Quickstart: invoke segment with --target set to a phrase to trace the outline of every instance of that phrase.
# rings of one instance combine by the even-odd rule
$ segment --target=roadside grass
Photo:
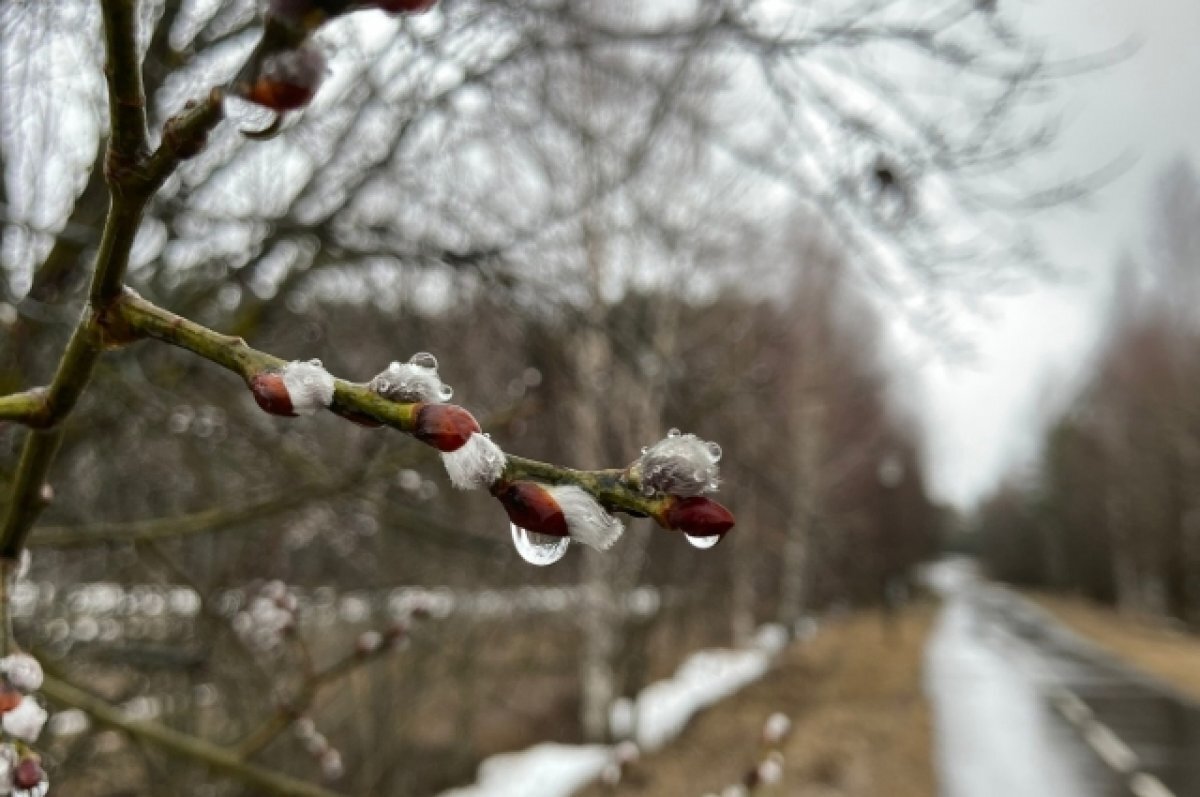
[[[629,795],[672,797],[701,797],[738,782],[768,753],[760,740],[764,722],[772,713],[782,712],[792,720],[792,731],[780,748],[784,756],[782,782],[753,790],[754,797],[880,797],[929,797],[937,792],[932,761],[931,718],[922,689],[923,650],[937,608],[931,603],[920,603],[901,610],[885,623],[878,612],[857,612],[824,623],[814,638],[791,646],[762,680],[696,717],[679,739],[657,753],[644,756],[615,787],[596,784],[581,792],[582,797]]]

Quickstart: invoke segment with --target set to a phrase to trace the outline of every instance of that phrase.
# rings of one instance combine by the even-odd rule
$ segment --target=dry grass
[[[1033,593],[1032,599],[1077,632],[1091,640],[1133,667],[1154,675],[1195,698],[1200,700],[1200,640],[1197,636],[1169,628],[1156,619],[1123,615],[1114,610],[1075,598]]]
[[[759,742],[764,720],[778,710],[792,718],[794,730],[783,746],[786,773],[780,786],[758,788],[754,797],[928,797],[936,793],[931,752],[931,723],[921,684],[922,653],[935,608],[927,605],[905,609],[890,628],[884,627],[877,613],[858,613],[825,625],[813,640],[792,647],[764,679],[696,718],[682,736],[664,751],[644,758],[617,789],[596,785],[581,793],[586,797],[616,794],[667,797],[699,797],[739,781],[765,753]]]

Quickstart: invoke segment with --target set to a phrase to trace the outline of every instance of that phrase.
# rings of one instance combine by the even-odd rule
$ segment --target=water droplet
[[[438,367],[438,362],[436,358],[432,353],[426,352],[418,352],[410,358],[409,363],[417,366],[436,370]]]
[[[453,389],[450,385],[443,384],[439,390],[439,398],[443,401],[448,401],[453,395]]]
[[[710,549],[720,542],[722,535],[702,536],[693,536],[685,534],[685,538],[689,544],[698,549]]]
[[[377,379],[374,384],[375,393],[386,394],[392,389],[392,385],[390,381],[386,379]]]
[[[672,428],[668,430],[667,435],[669,438],[673,438],[680,437],[682,433],[678,428]]]
[[[315,367],[323,367],[322,359],[314,358],[307,361],[309,362],[307,363]]]
[[[520,527],[515,524],[510,524],[514,545],[517,551],[526,562],[538,566],[548,566],[562,559],[569,545],[570,538],[565,536],[561,537],[536,533]]]
[[[723,453],[720,445],[715,442],[708,442],[707,445],[708,452],[714,461],[719,461],[721,458]]]
[[[641,454],[644,455],[650,450],[647,446],[643,446],[642,448],[641,446]]]

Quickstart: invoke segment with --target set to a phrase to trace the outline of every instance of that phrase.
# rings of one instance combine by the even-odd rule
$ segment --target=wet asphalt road
[[[929,580],[944,595],[944,608],[927,651],[926,686],[934,710],[938,767],[943,797],[1200,797],[1200,706],[1143,675],[1127,669],[1012,592],[979,580],[968,563],[950,562],[937,565]]]

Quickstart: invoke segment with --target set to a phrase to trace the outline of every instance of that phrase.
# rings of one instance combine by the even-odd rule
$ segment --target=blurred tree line
[[[1047,98],[1041,51],[992,5],[965,0],[927,11],[894,2],[815,3],[782,15],[769,4],[652,7],[629,3],[444,3],[432,14],[399,22],[375,14],[338,20],[321,33],[333,70],[317,101],[272,140],[247,144],[237,130],[263,126],[252,109],[239,109],[153,198],[131,259],[130,283],[153,302],[286,358],[320,357],[332,372],[362,380],[419,350],[435,352],[448,382],[505,449],[584,468],[626,463],[673,426],[723,443],[723,493],[740,526],[717,551],[697,551],[640,520],[608,556],[577,550],[555,568],[532,569],[512,551],[507,524],[487,495],[451,496],[433,454],[398,435],[352,427],[327,413],[293,422],[261,414],[236,378],[165,347],[143,344],[102,360],[66,435],[53,476],[54,499],[32,534],[31,605],[17,629],[60,675],[147,721],[225,746],[250,761],[352,793],[426,794],[469,778],[479,757],[539,740],[609,739],[608,704],[669,673],[691,648],[746,640],[761,621],[794,624],[825,607],[880,601],[932,547],[942,515],[925,491],[911,424],[889,408],[879,308],[903,309],[910,324],[935,328],[948,286],[985,286],[1004,262],[1038,260],[1022,229],[1003,223],[1012,167],[1053,138],[1053,121],[1034,126],[1020,110]],[[76,318],[108,199],[103,180],[104,103],[97,12],[92,3],[0,4],[4,163],[0,391],[44,383]],[[260,8],[251,1],[144,3],[142,35],[152,129],[210,84],[227,79],[255,40]],[[143,739],[64,723],[47,752],[57,794],[241,794],[237,781],[211,781],[205,763],[183,766]],[[398,584],[475,596],[487,611],[452,613],[406,629],[408,647],[389,658],[353,654],[364,633],[407,621],[389,599]],[[181,631],[169,623],[146,585],[194,590],[199,612]],[[512,609],[512,595],[537,587],[576,589],[557,611],[529,614]],[[101,617],[85,586],[103,582],[144,590]],[[0,426],[0,486],[8,487],[22,435]],[[897,64],[946,88],[934,103],[902,86]],[[266,631],[290,610],[273,578],[298,595],[295,625],[281,641]],[[341,772],[315,751],[309,719],[340,752]]]
[[[993,570],[1004,579],[1071,591],[1133,611],[1200,624],[1200,407],[1196,400],[1200,386],[1200,329],[1194,307],[1200,298],[1200,181],[1193,163],[1180,157],[1159,179],[1152,214],[1152,235],[1144,257],[1125,256],[1118,265],[1106,339],[1100,347],[1092,376],[1068,411],[1048,432],[1037,477],[1007,485],[983,506],[979,519],[980,545]]]

